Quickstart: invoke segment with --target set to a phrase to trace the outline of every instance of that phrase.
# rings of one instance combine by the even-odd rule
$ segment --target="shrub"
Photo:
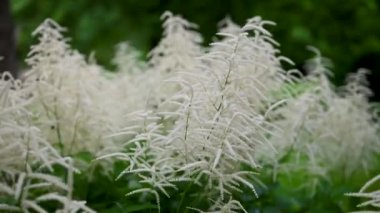
[[[343,180],[344,184],[366,172],[370,175],[377,172],[379,151],[378,118],[367,99],[369,92],[366,86],[364,69],[350,77],[346,86],[337,89],[328,82],[328,62],[315,49],[316,57],[307,63],[310,73],[304,76],[296,70],[284,70],[283,63],[293,63],[279,53],[278,45],[264,26],[275,24],[254,16],[243,26],[238,26],[228,19],[222,21],[216,40],[207,47],[201,47],[201,36],[195,31],[196,25],[168,12],[162,15],[164,31],[163,40],[149,53],[147,62],[140,61],[138,52],[128,43],[118,45],[114,60],[117,70],[113,74],[96,64],[93,56],[86,60],[83,55],[71,49],[61,33],[65,30],[49,18],[33,32],[40,42],[33,46],[26,61],[30,67],[21,81],[12,79],[6,73],[1,79],[0,144],[1,148],[0,209],[7,211],[67,212],[122,211],[146,210],[153,208],[151,204],[156,203],[158,211],[241,212],[255,211],[273,205],[283,208],[274,200],[265,200],[267,195],[285,190],[290,198],[300,192],[287,189],[293,187],[306,189],[311,197],[317,196],[324,184],[334,187]],[[320,208],[327,208],[332,201],[328,201]],[[337,204],[342,211],[350,208]],[[278,184],[278,189],[270,189],[272,184]],[[349,189],[355,189],[356,184],[349,184]]]

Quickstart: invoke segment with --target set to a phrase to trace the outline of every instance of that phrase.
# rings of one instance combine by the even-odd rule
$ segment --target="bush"
[[[378,163],[380,148],[377,113],[367,99],[370,93],[366,86],[365,69],[349,77],[347,85],[339,89],[332,86],[326,76],[330,74],[328,61],[312,48],[317,55],[307,63],[310,74],[304,76],[297,70],[284,70],[282,63],[292,64],[291,60],[279,54],[278,44],[264,27],[275,24],[257,17],[251,18],[242,28],[228,19],[221,22],[217,40],[206,47],[201,47],[202,37],[195,31],[196,25],[166,11],[162,17],[164,32],[162,40],[149,54],[149,61],[140,61],[138,54],[128,43],[120,43],[113,60],[119,72],[111,73],[97,64],[92,56],[88,59],[70,47],[62,34],[64,29],[49,18],[34,31],[40,42],[33,46],[26,61],[30,67],[21,80],[13,80],[5,73],[0,80],[1,97],[0,140],[1,152],[0,207],[3,211],[70,212],[131,212],[135,211],[182,212],[192,211],[205,212],[256,212],[289,211],[293,212],[348,211],[353,209],[356,202],[343,194],[356,191],[367,178],[380,172]]]

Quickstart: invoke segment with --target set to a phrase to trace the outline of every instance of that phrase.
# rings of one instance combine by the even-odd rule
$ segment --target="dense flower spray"
[[[120,163],[124,166],[116,179],[130,186],[125,194],[143,201],[151,194],[160,211],[162,200],[180,194],[181,200],[174,205],[178,212],[182,208],[201,212],[246,212],[238,195],[250,190],[250,197],[259,197],[264,186],[259,175],[271,173],[274,179],[301,171],[308,175],[303,184],[315,190],[319,180],[329,180],[333,173],[338,173],[344,178],[348,179],[357,172],[373,171],[378,165],[376,158],[380,152],[378,117],[367,100],[370,93],[366,85],[364,69],[349,77],[346,86],[336,88],[330,84],[328,60],[324,58],[315,50],[317,56],[306,63],[309,75],[303,76],[298,70],[285,70],[283,64],[292,62],[280,54],[277,43],[266,28],[274,23],[258,17],[251,18],[241,27],[227,18],[222,21],[214,42],[207,47],[201,46],[202,40],[196,25],[179,16],[167,12],[162,15],[164,29],[163,38],[149,54],[146,62],[140,59],[139,53],[128,43],[119,43],[113,62],[117,67],[116,72],[111,73],[95,63],[94,57],[87,59],[80,53],[72,49],[61,33],[66,30],[48,18],[33,33],[38,39],[38,43],[32,47],[26,61],[29,67],[22,80],[15,80],[8,74],[2,74],[0,82],[0,211],[46,212],[96,212],[83,202],[75,199],[74,174],[82,172],[89,179],[93,178],[89,168],[100,167],[103,173],[112,177],[114,164]],[[362,205],[378,206],[378,191],[367,193],[368,186],[380,178],[375,177],[358,192],[350,195],[368,197],[372,199]],[[191,187],[199,187],[196,196],[205,200],[206,207],[181,205],[185,198],[194,196]],[[84,153],[92,157],[92,162],[83,161],[79,156]]]

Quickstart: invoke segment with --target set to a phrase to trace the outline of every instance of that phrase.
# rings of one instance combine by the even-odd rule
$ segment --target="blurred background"
[[[91,0],[69,1],[23,0],[11,0],[9,7],[15,26],[15,33],[17,40],[17,55],[19,67],[24,67],[23,63],[30,46],[35,42],[30,33],[46,18],[50,17],[68,29],[66,36],[72,38],[71,43],[74,48],[87,55],[94,50],[98,63],[112,70],[110,62],[114,52],[115,45],[122,41],[128,41],[141,51],[143,57],[159,40],[162,32],[160,16],[164,11],[169,10],[176,14],[181,14],[190,21],[198,24],[199,30],[204,37],[205,45],[212,40],[217,30],[217,23],[228,15],[238,24],[244,24],[245,20],[251,17],[259,15],[265,19],[274,21],[278,25],[269,29],[273,33],[274,37],[281,45],[282,54],[290,58],[297,64],[297,68],[301,69],[305,60],[312,57],[312,53],[306,50],[307,45],[318,47],[324,56],[330,58],[335,65],[333,69],[335,76],[333,80],[337,85],[342,84],[347,73],[356,71],[360,67],[368,68],[373,71],[369,77],[371,89],[378,94],[372,100],[379,101],[380,65],[380,0],[280,0],[195,0],[191,1],[177,0]],[[2,0],[0,7],[0,28],[5,22],[7,13],[6,9],[8,0]],[[8,69],[18,69],[14,64]],[[8,48],[12,48],[12,44],[8,42]],[[0,43],[4,38],[0,36]]]

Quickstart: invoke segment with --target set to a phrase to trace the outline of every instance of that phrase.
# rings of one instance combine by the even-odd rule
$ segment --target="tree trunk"
[[[0,0],[0,59],[0,73],[5,71],[9,71],[16,79],[17,75],[17,64],[16,60],[15,41],[14,25],[11,17],[10,6],[10,0]]]

